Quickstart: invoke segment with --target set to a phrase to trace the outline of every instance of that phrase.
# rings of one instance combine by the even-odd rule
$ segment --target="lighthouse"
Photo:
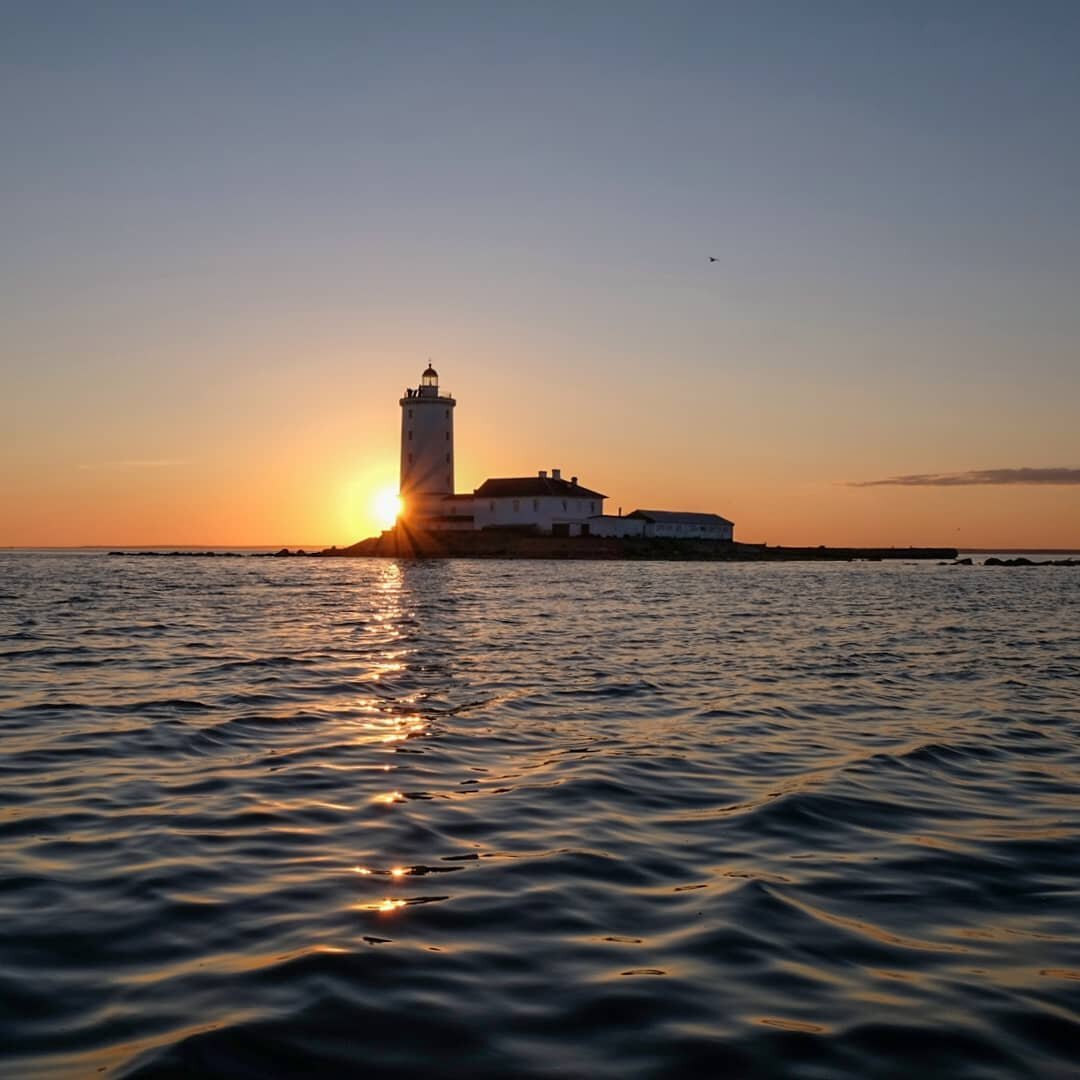
[[[403,504],[403,514],[409,519],[441,513],[441,501],[454,493],[454,463],[453,412],[457,402],[453,398],[440,392],[438,374],[430,364],[422,374],[419,388],[408,388],[401,400],[401,445],[399,493]]]

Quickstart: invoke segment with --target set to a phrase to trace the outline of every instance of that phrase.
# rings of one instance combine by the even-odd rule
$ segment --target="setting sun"
[[[386,529],[393,526],[402,508],[402,501],[394,488],[386,488],[381,490],[375,495],[373,503],[376,520],[380,528]]]

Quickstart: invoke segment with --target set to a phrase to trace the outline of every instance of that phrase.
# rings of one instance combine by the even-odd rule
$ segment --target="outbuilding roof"
[[[488,479],[474,492],[475,496],[485,498],[554,496],[596,499],[605,499],[607,496],[570,481],[548,477],[532,476],[526,477]]]
[[[634,518],[638,518],[657,523],[697,525],[703,527],[723,525],[733,525],[734,523],[718,515],[709,513],[684,512],[636,509],[627,516]]]

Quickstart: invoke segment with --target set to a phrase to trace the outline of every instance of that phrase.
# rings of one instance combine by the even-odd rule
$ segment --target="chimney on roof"
[[[578,482],[578,477],[576,476],[572,476],[570,482],[571,484],[576,485]]]
[[[546,479],[548,474],[547,475],[547,470],[539,470],[538,475],[540,479]]]
[[[555,481],[561,480],[561,469],[555,468],[552,471],[552,479],[557,480]]]

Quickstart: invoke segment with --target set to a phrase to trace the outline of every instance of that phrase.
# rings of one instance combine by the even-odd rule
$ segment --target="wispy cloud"
[[[186,460],[164,459],[110,461],[104,462],[79,464],[78,469],[82,471],[103,469],[120,470],[145,469],[179,467],[189,465],[193,463]]]
[[[1053,468],[1022,468],[974,470],[964,472],[902,475],[878,480],[850,482],[847,486],[860,487],[885,486],[934,487],[1009,485],[1080,485],[1080,468],[1057,467]]]

